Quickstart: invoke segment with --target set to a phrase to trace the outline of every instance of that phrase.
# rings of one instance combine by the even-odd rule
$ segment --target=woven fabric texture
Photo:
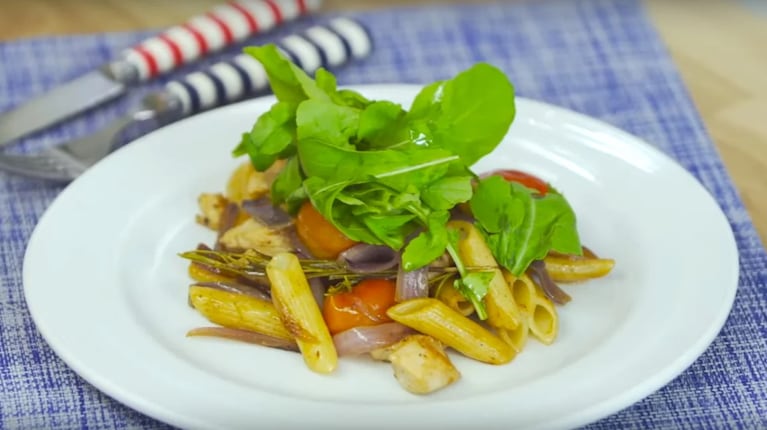
[[[592,429],[633,428],[767,428],[767,254],[668,54],[638,0],[585,0],[581,1],[540,1],[382,10],[349,14],[365,23],[376,44],[372,57],[337,72],[340,84],[397,82],[424,83],[453,75],[478,61],[491,62],[508,73],[520,95],[555,104],[601,119],[645,139],[678,161],[712,193],[728,218],[736,238],[740,256],[740,280],[735,304],[727,323],[713,344],[688,370],[659,391],[623,411],[587,426]],[[63,186],[0,173],[0,428],[166,428],[163,424],[123,406],[85,382],[58,359],[38,333],[23,301],[22,268],[25,247],[36,222]],[[152,32],[139,32],[25,39],[0,44],[0,111],[4,111],[38,93],[95,68]],[[67,123],[24,140],[15,150],[25,151],[60,143],[100,128],[137,102],[142,94],[163,83],[159,80],[134,90],[129,96]],[[325,20],[330,16],[316,16],[271,34],[248,41],[253,44],[274,40],[281,34]]]

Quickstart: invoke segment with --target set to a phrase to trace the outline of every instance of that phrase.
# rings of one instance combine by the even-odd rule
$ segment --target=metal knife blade
[[[6,145],[21,137],[64,120],[95,106],[122,95],[126,89],[126,85],[116,79],[107,68],[92,71],[23,103],[14,109],[0,115],[0,146]]]
[[[26,135],[57,123],[123,94],[129,86],[143,82],[173,70],[207,55],[240,42],[252,35],[262,33],[316,11],[320,6],[322,0],[234,0],[216,6],[206,13],[192,18],[183,24],[171,28],[124,51],[119,58],[99,69],[91,72],[24,103],[8,112],[0,114],[0,148]]]

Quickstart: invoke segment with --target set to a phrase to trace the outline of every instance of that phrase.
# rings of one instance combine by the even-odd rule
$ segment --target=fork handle
[[[266,72],[261,64],[250,55],[240,54],[229,60],[216,63],[204,70],[192,73],[180,79],[168,82],[164,89],[180,101],[184,117],[200,111],[230,103],[248,96],[264,94],[268,93],[269,85]],[[280,50],[298,66],[311,75],[321,66],[331,70],[352,60],[361,59],[369,55],[372,49],[371,37],[366,29],[357,21],[344,17],[333,19],[325,25],[314,26],[301,33],[293,34],[283,38],[276,44]]]
[[[277,26],[314,12],[320,7],[322,0],[238,0],[217,6],[205,14],[193,17],[183,24],[173,27],[126,50],[120,58],[109,66],[117,78],[126,81],[144,81],[163,74],[223,48],[237,43],[252,35],[266,32]]]

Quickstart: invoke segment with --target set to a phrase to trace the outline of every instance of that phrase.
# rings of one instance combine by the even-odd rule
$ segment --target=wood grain
[[[757,15],[730,2],[704,1],[693,7],[683,1],[649,0],[648,7],[652,18],[667,45],[689,91],[755,224],[763,243],[767,242],[767,15]]]
[[[702,0],[694,2],[663,0],[646,0],[647,10],[669,50],[710,134],[713,138],[755,224],[763,242],[767,242],[767,129],[767,16],[750,11],[735,1],[714,1]],[[21,37],[160,28],[172,25],[221,2],[221,0],[26,0],[3,0],[0,16],[0,41]],[[336,10],[385,7],[393,5],[455,3],[460,0],[389,0],[325,0],[324,10]]]

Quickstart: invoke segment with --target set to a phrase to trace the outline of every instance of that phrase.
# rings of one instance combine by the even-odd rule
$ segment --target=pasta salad
[[[559,285],[608,275],[615,261],[597,256],[581,244],[574,213],[566,198],[552,185],[532,175],[514,170],[474,173],[472,166],[501,143],[515,117],[514,88],[503,71],[481,62],[449,79],[424,86],[408,109],[387,100],[368,100],[363,93],[337,87],[334,75],[321,68],[312,79],[282,55],[273,44],[245,49],[265,67],[276,101],[243,135],[232,155],[247,158],[230,176],[225,191],[200,194],[197,221],[218,233],[215,241],[180,254],[190,262],[189,304],[215,325],[190,329],[188,336],[216,336],[300,353],[310,370],[331,374],[339,365],[339,357],[365,354],[391,364],[398,383],[409,392],[426,395],[459,381],[460,373],[449,359],[448,348],[483,363],[499,365],[511,362],[531,338],[548,345],[555,341],[559,328],[557,309],[571,300]]]

